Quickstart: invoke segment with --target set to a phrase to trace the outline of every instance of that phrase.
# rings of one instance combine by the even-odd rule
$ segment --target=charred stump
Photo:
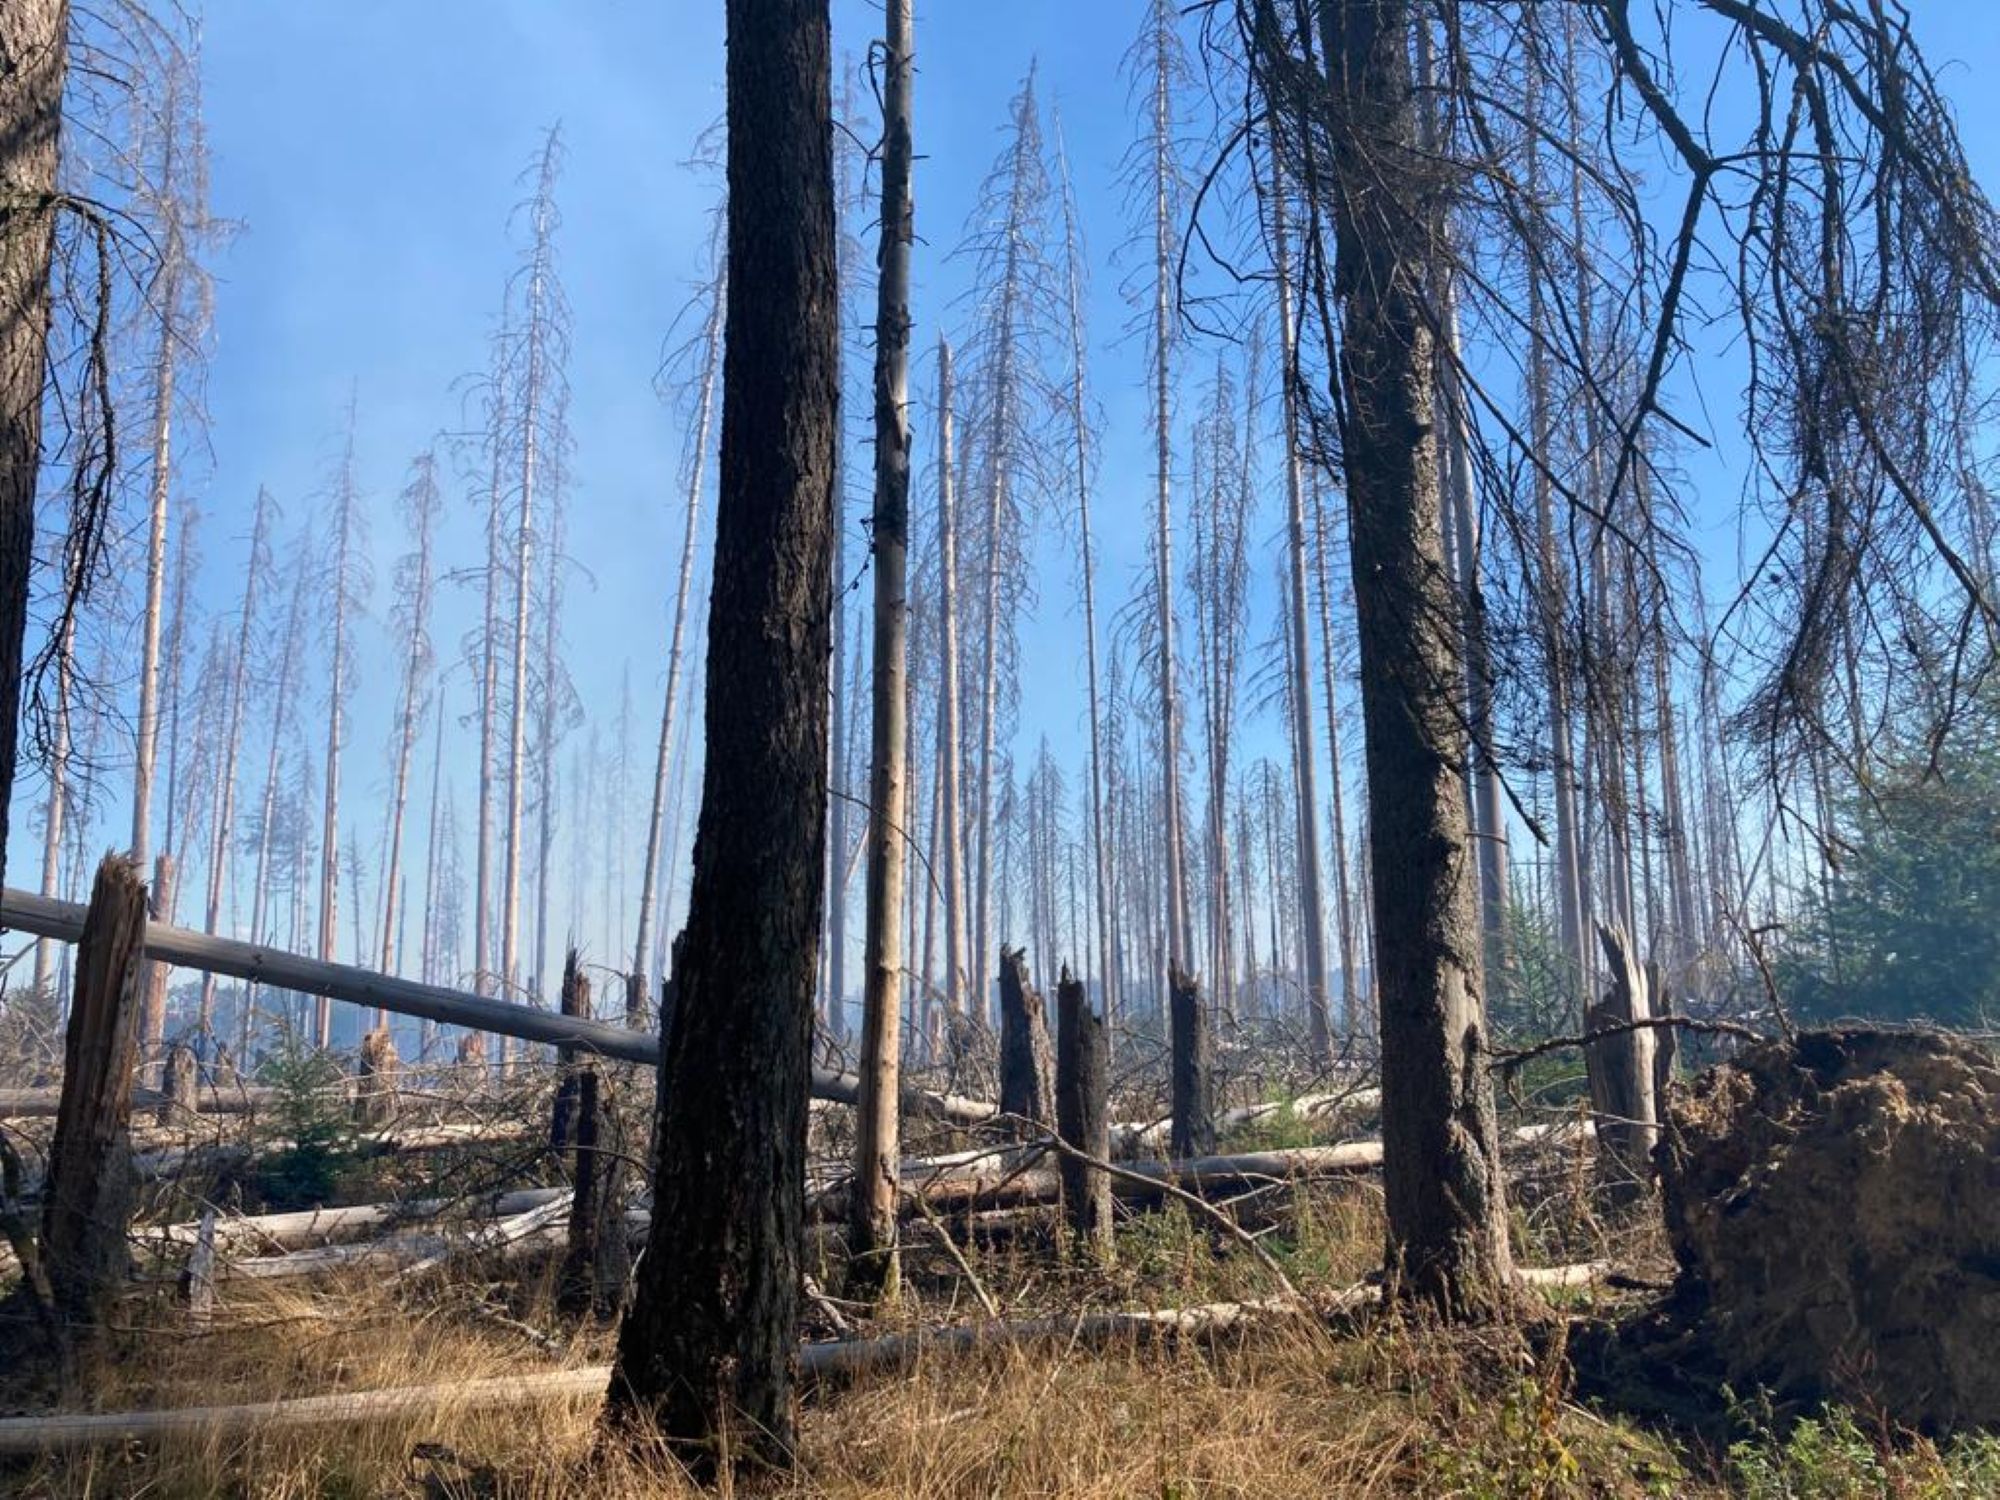
[[[1169,974],[1171,1044],[1170,1153],[1177,1160],[1212,1154],[1216,1143],[1210,1031],[1198,978],[1175,967]]]
[[[1045,1130],[1056,1126],[1054,1067],[1043,998],[1030,984],[1025,949],[1002,949],[999,982],[1001,1021],[999,1069],[999,1103],[1002,1112]]]
[[[1083,1155],[1100,1160],[1109,1159],[1109,1038],[1104,1020],[1092,1012],[1084,985],[1064,969],[1057,990],[1057,1121],[1060,1138]],[[1065,1218],[1077,1247],[1096,1258],[1108,1258],[1113,1248],[1112,1184],[1108,1172],[1068,1154],[1060,1163]]]

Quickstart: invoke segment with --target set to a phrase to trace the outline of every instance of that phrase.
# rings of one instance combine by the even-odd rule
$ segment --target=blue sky
[[[508,218],[544,129],[560,122],[567,148],[559,257],[574,318],[570,549],[590,575],[572,586],[566,629],[569,663],[587,708],[608,739],[626,666],[634,680],[637,751],[644,760],[664,678],[666,616],[679,544],[681,423],[653,390],[664,342],[697,274],[715,182],[683,164],[722,109],[722,6],[712,0],[215,0],[206,9],[202,45],[214,211],[243,227],[216,262],[215,356],[207,380],[213,459],[189,470],[205,512],[202,540],[208,609],[231,613],[256,486],[268,483],[295,523],[323,494],[350,386],[358,393],[358,474],[371,508],[377,596],[360,640],[363,668],[343,800],[372,854],[386,789],[391,660],[386,630],[392,563],[404,546],[393,503],[412,454],[465,419],[457,383],[482,370],[504,280],[517,256]],[[1139,358],[1109,254],[1129,233],[1115,173],[1134,132],[1118,64],[1144,12],[1137,0],[937,0],[918,9],[917,345],[953,325],[967,266],[949,259],[1029,58],[1039,58],[1044,103],[1060,109],[1093,264],[1093,381],[1106,418],[1098,507],[1105,598],[1121,601],[1143,559],[1149,468]],[[1980,82],[2000,53],[2000,22],[1989,0],[1920,0],[1918,31],[1957,102],[1975,169],[2000,184],[2000,105]],[[1074,764],[1083,704],[1071,596],[1071,548],[1051,536],[1044,559],[1043,606],[1026,639],[1034,671],[1023,750],[1044,730]],[[860,60],[880,22],[867,0],[836,0],[836,49]],[[475,559],[479,517],[455,492],[444,541],[447,567]],[[435,635],[448,661],[475,605],[469,590],[445,589]],[[1277,516],[1268,509],[1255,524],[1253,574],[1267,593]],[[454,754],[461,824],[470,826],[471,756]],[[1721,506],[1708,510],[1709,546],[1729,554]],[[1734,392],[1707,393],[1716,422],[1734,417]],[[1194,353],[1189,374],[1202,379],[1213,356]],[[637,820],[611,837],[642,841]]]

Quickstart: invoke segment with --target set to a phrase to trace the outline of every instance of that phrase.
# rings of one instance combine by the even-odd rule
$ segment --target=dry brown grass
[[[1116,1497],[1424,1495],[1481,1497],[1721,1493],[1689,1479],[1669,1448],[1567,1403],[1559,1371],[1534,1369],[1477,1341],[1388,1328],[1338,1333],[1301,1321],[1218,1343],[1086,1348],[1056,1343],[923,1358],[912,1370],[811,1393],[802,1406],[800,1468],[761,1491],[785,1496]],[[195,1335],[165,1295],[133,1300],[115,1356],[88,1374],[89,1407],[105,1411],[209,1405],[467,1380],[608,1361],[608,1329],[563,1327],[550,1312],[540,1280],[478,1280],[464,1269],[421,1290],[388,1288],[362,1277],[311,1287],[226,1283],[219,1323]],[[446,1399],[423,1417],[290,1432],[208,1431],[196,1437],[43,1458],[0,1471],[0,1490],[40,1496],[412,1496],[627,1497],[693,1494],[664,1456],[592,1462],[594,1402],[559,1399],[493,1413]],[[1258,1266],[1171,1213],[1127,1225],[1116,1269],[1064,1268],[1032,1243],[973,1253],[976,1269],[1007,1313],[1178,1305],[1263,1293]],[[1270,1240],[1302,1285],[1335,1287],[1368,1268],[1380,1239],[1373,1196],[1348,1190],[1309,1198]],[[947,1262],[917,1255],[909,1304],[878,1328],[967,1319],[967,1301]]]

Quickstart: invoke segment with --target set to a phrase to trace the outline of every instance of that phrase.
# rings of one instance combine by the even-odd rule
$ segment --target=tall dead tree
[[[1040,359],[1052,319],[1052,289],[1044,252],[1049,191],[1033,66],[1011,105],[1008,141],[983,187],[967,249],[976,259],[978,437],[987,500],[975,544],[981,563],[979,606],[981,665],[974,831],[978,839],[969,958],[981,1016],[993,966],[998,781],[1005,752],[999,737],[1015,650],[1014,617],[1026,587],[1025,569],[1014,565],[1021,554],[1025,516],[1041,496],[1034,430],[1044,390]]]
[[[388,975],[400,972],[397,932],[402,900],[402,854],[411,765],[430,691],[435,658],[430,635],[430,619],[436,580],[434,553],[435,535],[444,507],[437,479],[435,450],[428,450],[416,458],[400,501],[412,546],[396,566],[394,623],[400,639],[402,663],[395,720],[392,731],[388,845],[383,883],[380,971]],[[387,1013],[378,1008],[372,1022],[377,1029],[387,1026]]]
[[[1090,777],[1090,827],[1094,904],[1097,915],[1097,976],[1106,1018],[1116,1007],[1116,972],[1110,848],[1105,827],[1106,788],[1100,702],[1095,555],[1090,503],[1094,483],[1093,418],[1086,385],[1086,337],[1083,311],[1086,265],[1075,196],[1058,124],[1057,158],[1064,229],[1064,273],[1071,368],[1065,396],[1071,431],[1084,629]]]
[[[805,1216],[804,1178],[814,973],[824,879],[828,660],[840,363],[833,193],[829,15],[826,0],[729,0],[727,7],[728,275],[719,496],[707,672],[706,755],[688,917],[675,968],[676,1012],[663,1047],[653,1215],[634,1304],[621,1330],[607,1416],[612,1427],[663,1441],[703,1479],[729,1467],[789,1467],[795,1451],[792,1388]]]
[[[1275,268],[1286,497],[1286,565],[1288,621],[1288,694],[1297,796],[1299,886],[1310,1038],[1321,1059],[1331,1059],[1332,1027],[1326,955],[1326,928],[1319,843],[1319,812],[1308,621],[1308,563],[1302,426],[1295,384],[1298,360],[1285,181],[1275,166],[1267,178],[1270,227]],[[1342,939],[1343,996],[1351,982],[1352,946]],[[1347,918],[1343,910],[1339,917],[1344,932]],[[1337,846],[1336,861],[1344,857]]]
[[[203,930],[212,935],[218,932],[231,855],[234,845],[237,773],[256,637],[260,585],[267,584],[271,570],[270,531],[277,505],[267,488],[259,486],[244,573],[244,589],[237,625],[237,638],[227,694],[227,725],[221,750],[214,815],[207,850],[207,885]],[[212,972],[203,972],[199,1005],[200,1033],[207,1036],[212,1022],[217,977]]]
[[[1175,88],[1186,71],[1175,6],[1168,0],[1150,0],[1144,31],[1133,55],[1136,76],[1144,76],[1148,131],[1144,174],[1152,246],[1150,304],[1151,397],[1155,455],[1153,538],[1156,676],[1159,719],[1168,964],[1191,963],[1192,934],[1184,844],[1180,765],[1180,723],[1175,636],[1172,482],[1172,353],[1177,340],[1176,290],[1181,186],[1176,144]]]
[[[726,269],[717,265],[712,283],[709,309],[701,340],[701,367],[691,445],[685,461],[687,484],[682,544],[668,654],[668,666],[643,863],[634,958],[627,984],[638,992],[627,1000],[628,1013],[643,1008],[654,991],[652,949],[657,880],[664,853],[662,846],[667,816],[667,803],[675,745],[674,733],[692,585],[715,383],[721,356],[720,336],[724,304]]]
[[[517,466],[517,488],[513,492],[511,577],[513,598],[510,628],[507,769],[501,888],[499,982],[503,992],[514,993],[523,987],[519,953],[523,818],[528,781],[529,651],[538,506],[551,502],[562,462],[560,424],[566,397],[565,363],[567,339],[566,309],[554,259],[554,235],[560,224],[553,195],[561,159],[559,131],[548,131],[533,171],[534,185],[526,207],[529,223],[529,249],[520,274],[518,346],[510,362],[520,373],[520,384],[508,427]]]
[[[969,984],[962,797],[962,765],[957,545],[958,518],[956,502],[953,443],[955,427],[952,350],[941,336],[938,346],[937,423],[937,491],[939,548],[940,673],[936,744],[939,767],[945,918],[945,990],[947,1010],[953,1018],[965,1014]]]
[[[322,962],[333,962],[337,943],[339,867],[339,808],[342,758],[346,739],[346,701],[351,688],[348,662],[350,613],[359,611],[366,573],[360,505],[355,472],[355,407],[351,397],[343,453],[335,478],[332,548],[327,581],[332,595],[332,627],[320,855],[317,954]],[[313,1043],[323,1050],[331,1045],[331,1002],[322,995],[314,1000]]]
[[[909,799],[908,720],[908,561],[911,461],[908,383],[910,260],[914,236],[911,0],[888,0],[881,57],[883,114],[881,224],[878,266],[874,397],[875,487],[872,527],[874,583],[869,814],[867,848],[864,985],[851,1250],[862,1284],[891,1299],[897,1291],[896,1224],[900,1153],[901,980],[906,957],[903,912]]]

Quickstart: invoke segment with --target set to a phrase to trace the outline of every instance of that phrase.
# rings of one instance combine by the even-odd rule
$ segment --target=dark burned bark
[[[1109,1081],[1108,1033],[1103,1019],[1092,1012],[1084,985],[1064,969],[1058,986],[1057,1069],[1056,1097],[1058,1130],[1063,1140],[1089,1157],[1106,1160],[1110,1154],[1108,1093]],[[1109,1174],[1067,1155],[1060,1162],[1065,1216],[1076,1245],[1091,1255],[1106,1259],[1113,1248],[1112,1184]]]
[[[58,141],[65,70],[68,11],[66,0],[8,0],[0,6],[0,881],[5,877],[5,852],[15,771],[34,533],[36,487],[41,455],[42,401],[51,306],[50,273],[56,204]]]
[[[1030,982],[1025,950],[1002,950],[999,978],[1001,1025],[999,1060],[1000,1111],[1046,1129],[1055,1125],[1054,1061],[1048,1033],[1043,999]]]
[[[1499,1308],[1511,1273],[1493,1103],[1488,1073],[1475,871],[1460,775],[1467,747],[1458,709],[1464,682],[1463,639],[1443,552],[1438,440],[1433,428],[1437,317],[1424,303],[1442,210],[1418,150],[1410,53],[1412,7],[1403,0],[1321,0],[1319,14],[1334,128],[1336,278],[1342,321],[1338,372],[1346,417],[1342,433],[1366,743],[1383,1078],[1382,1099],[1389,1268],[1397,1286],[1449,1316],[1481,1316]]]
[[[550,1149],[559,1155],[568,1149],[573,1129],[579,1089],[575,1048],[560,1046],[557,1050],[559,1075],[551,1113]],[[571,1017],[585,1018],[591,1015],[591,985],[587,974],[583,972],[579,952],[573,947],[567,952],[560,990],[561,1014]],[[631,984],[634,976],[627,976],[627,985]]]
[[[1177,1160],[1210,1154],[1216,1145],[1210,1033],[1198,978],[1175,967],[1169,971],[1170,1026],[1172,1049],[1170,1087],[1170,1154]]]
[[[128,1229],[133,1196],[129,1132],[146,966],[141,958],[146,928],[146,894],[130,861],[113,856],[100,865],[78,949],[74,998],[66,1035],[63,1086],[46,1176],[40,1254],[59,1320],[74,1335],[95,1328],[129,1269]]]
[[[663,1048],[653,1218],[634,1305],[622,1328],[606,1418],[615,1432],[659,1438],[704,1478],[734,1466],[789,1466],[793,1449],[792,1395],[802,1246],[813,983],[822,900],[833,496],[838,369],[827,0],[727,0],[728,278],[720,482],[706,685],[706,754],[686,932],[675,970],[676,1013]]]

